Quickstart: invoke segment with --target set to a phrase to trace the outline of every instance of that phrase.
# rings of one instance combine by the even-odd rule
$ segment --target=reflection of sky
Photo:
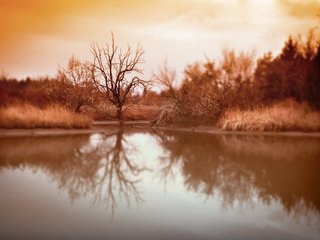
[[[241,204],[236,201],[232,207],[224,208],[222,198],[218,191],[214,196],[207,199],[202,194],[188,190],[184,185],[184,178],[181,172],[181,166],[178,164],[173,167],[174,178],[168,178],[166,186],[161,178],[159,172],[163,165],[158,156],[165,156],[166,152],[161,147],[155,138],[148,134],[136,133],[125,137],[124,145],[133,143],[138,150],[131,153],[130,158],[135,164],[142,163],[151,171],[144,171],[137,177],[142,180],[136,184],[142,193],[143,203],[138,206],[133,201],[129,208],[125,202],[120,200],[115,213],[115,218],[111,224],[110,215],[103,205],[92,206],[90,194],[82,198],[77,199],[74,203],[70,203],[67,192],[63,189],[58,190],[57,185],[50,175],[40,171],[34,172],[27,168],[20,170],[5,170],[1,172],[0,179],[1,202],[0,207],[0,235],[14,226],[16,232],[33,232],[57,234],[70,234],[83,237],[87,234],[95,236],[110,235],[120,236],[128,234],[163,234],[184,235],[185,239],[197,237],[212,239],[212,236],[224,238],[249,239],[261,239],[261,235],[271,239],[318,239],[320,232],[315,226],[309,225],[307,217],[301,217],[298,221],[287,214],[278,200],[273,199],[268,205],[261,202],[254,191],[250,202]],[[98,135],[92,135],[89,142],[93,145],[97,144],[103,139]]]

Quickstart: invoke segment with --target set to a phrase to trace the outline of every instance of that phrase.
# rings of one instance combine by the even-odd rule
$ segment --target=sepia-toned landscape
[[[318,239],[320,235],[320,191],[319,187],[320,151],[320,2],[316,0],[180,0],[176,1],[162,0],[92,0],[0,1],[0,17],[2,28],[0,67],[0,239]]]

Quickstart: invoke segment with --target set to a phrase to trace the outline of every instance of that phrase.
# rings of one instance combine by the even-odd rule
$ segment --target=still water
[[[320,239],[320,138],[257,136],[215,135],[169,131],[152,131],[116,130],[107,134],[94,134],[81,136],[0,138],[0,239]]]

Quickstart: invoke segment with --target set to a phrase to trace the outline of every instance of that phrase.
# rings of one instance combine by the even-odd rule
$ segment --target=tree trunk
[[[77,113],[80,113],[80,109],[82,105],[82,103],[78,103],[75,109],[76,114]]]
[[[123,123],[123,118],[122,107],[119,107],[118,105],[116,114],[120,124],[121,126]]]

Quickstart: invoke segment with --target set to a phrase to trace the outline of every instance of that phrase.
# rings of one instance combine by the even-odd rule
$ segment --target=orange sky
[[[46,75],[54,75],[59,64],[64,66],[72,54],[83,60],[91,60],[90,45],[93,41],[100,43],[110,40],[110,31],[114,32],[117,41],[121,44],[129,43],[133,45],[140,43],[146,52],[145,58],[146,62],[144,67],[146,77],[162,63],[166,57],[169,64],[181,71],[186,64],[203,59],[207,56],[216,59],[224,48],[232,48],[245,51],[254,50],[259,54],[268,51],[279,51],[284,41],[289,34],[305,33],[309,29],[318,25],[320,20],[318,16],[320,0],[168,0],[72,0],[0,0],[0,17],[1,27],[0,50],[0,68],[11,76],[19,77]]]

